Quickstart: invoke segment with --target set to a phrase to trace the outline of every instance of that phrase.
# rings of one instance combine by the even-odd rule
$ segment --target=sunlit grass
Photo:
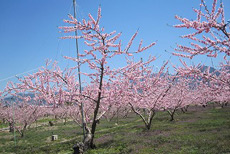
[[[102,120],[98,126],[95,138],[97,149],[90,150],[86,153],[93,154],[101,154],[136,153],[141,154],[148,153],[146,154],[159,153],[200,153],[208,153],[213,154],[226,153],[230,153],[230,145],[229,147],[230,139],[230,108],[227,107],[222,109],[212,109],[214,108],[205,109],[191,110],[184,114],[179,111],[176,115],[174,123],[169,121],[169,115],[165,112],[158,112],[152,123],[152,126],[150,130],[146,130],[142,121],[137,116],[132,114],[125,118],[119,119],[118,125],[114,125],[117,121],[115,119],[110,122]],[[53,119],[46,118],[38,121],[38,127],[31,127],[25,134],[25,138],[20,138],[18,133],[16,136],[17,145],[15,146],[13,134],[8,132],[0,132],[0,153],[31,153],[59,153],[61,154],[73,152],[72,147],[77,140],[80,141],[82,137],[81,135],[82,129],[73,122],[69,120],[65,125],[61,121],[57,122],[52,127],[48,125],[48,121]],[[51,141],[51,137],[54,133],[58,135],[58,141]]]

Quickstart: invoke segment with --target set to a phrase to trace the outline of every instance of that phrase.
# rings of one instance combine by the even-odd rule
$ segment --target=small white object
[[[52,135],[52,141],[54,141],[58,139],[58,135]]]

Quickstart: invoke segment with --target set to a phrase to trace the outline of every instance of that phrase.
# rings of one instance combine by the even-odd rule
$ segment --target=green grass
[[[0,121],[0,129],[3,128],[8,127],[8,124],[2,123]]]
[[[221,153],[225,154],[230,153],[230,106],[222,109],[215,109],[210,107],[205,109],[197,108],[199,109],[193,108],[184,114],[179,111],[175,116],[175,122],[169,122],[169,115],[165,112],[158,112],[153,120],[151,130],[146,130],[142,121],[136,115],[129,115],[127,118],[119,119],[119,124],[115,126],[116,120],[109,122],[102,120],[98,126],[95,138],[95,141],[97,148],[92,150],[87,151],[87,154],[123,154],[127,153],[136,154],[168,153],[177,154],[217,154]],[[64,126],[63,123],[56,123],[55,126],[51,127],[47,125],[43,125],[36,128],[32,128],[27,131],[24,138],[20,138],[17,133],[17,146],[14,145],[13,134],[6,132],[0,132],[0,153],[24,153],[22,154],[37,153],[55,153],[64,154],[72,153],[72,146],[77,140],[81,141],[81,134],[82,130],[74,123],[69,120]],[[56,141],[51,141],[51,134],[57,134],[59,139]],[[42,119],[38,123],[46,123],[51,119]]]

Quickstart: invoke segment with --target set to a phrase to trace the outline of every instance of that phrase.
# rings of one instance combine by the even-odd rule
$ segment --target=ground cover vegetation
[[[122,153],[200,153],[227,153],[230,151],[229,146],[230,135],[229,131],[230,127],[229,112],[229,106],[224,108],[211,104],[205,108],[201,107],[189,107],[187,112],[185,114],[181,111],[176,113],[174,122],[170,121],[170,118],[166,112],[157,112],[153,120],[153,124],[150,130],[147,130],[144,125],[141,124],[141,120],[133,113],[128,114],[125,118],[121,115],[112,119],[109,123],[104,117],[98,126],[98,133],[95,137],[97,148],[86,152],[87,153],[115,153],[113,154]],[[82,132],[81,128],[77,126],[73,120],[69,118],[65,125],[63,120],[57,120],[53,117],[38,119],[37,126],[33,124],[22,139],[19,133],[16,133],[17,137],[17,142],[15,146],[13,133],[8,132],[8,130],[1,129],[0,136],[0,152],[3,153],[60,153],[73,153],[73,149],[71,149],[76,140],[80,140],[82,137]],[[58,141],[51,141],[51,135],[58,134]],[[54,121],[54,126],[49,125],[50,120]]]

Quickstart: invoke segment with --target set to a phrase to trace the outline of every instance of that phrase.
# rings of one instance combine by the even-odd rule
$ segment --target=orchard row
[[[39,118],[49,114],[61,117],[72,118],[76,123],[82,127],[84,131],[83,150],[95,147],[94,140],[97,125],[102,117],[111,118],[117,113],[125,115],[131,111],[137,114],[143,121],[147,129],[150,129],[152,120],[156,111],[167,111],[173,121],[175,112],[179,109],[185,111],[187,107],[196,105],[205,106],[210,102],[216,102],[223,106],[230,101],[230,63],[229,59],[230,53],[230,22],[225,20],[223,5],[222,1],[217,9],[217,0],[213,0],[212,8],[209,10],[205,2],[201,0],[200,9],[193,9],[197,15],[197,20],[191,20],[177,16],[175,18],[182,23],[174,26],[177,28],[189,28],[194,32],[181,37],[191,41],[190,46],[178,45],[173,55],[181,57],[192,58],[197,55],[206,55],[210,57],[217,57],[219,53],[224,56],[223,61],[220,65],[219,69],[212,71],[209,67],[205,67],[201,64],[194,66],[189,66],[181,59],[182,67],[174,67],[176,73],[172,75],[168,72],[169,62],[165,62],[160,68],[158,72],[154,71],[153,64],[156,58],[151,56],[147,61],[142,61],[136,62],[127,58],[127,65],[122,68],[111,69],[109,63],[113,57],[121,55],[132,57],[139,53],[144,52],[156,44],[155,41],[144,47],[142,39],[137,49],[133,51],[129,51],[138,32],[136,32],[124,48],[120,38],[121,34],[114,31],[110,33],[106,33],[100,26],[101,12],[101,8],[98,9],[98,15],[96,19],[89,14],[89,20],[85,20],[79,21],[70,15],[70,19],[63,21],[73,26],[59,27],[64,33],[68,33],[78,31],[79,35],[62,37],[65,39],[83,39],[88,48],[76,57],[64,57],[77,63],[77,67],[69,68],[61,70],[57,63],[47,62],[45,67],[33,74],[19,78],[17,83],[9,82],[4,90],[0,94],[2,98],[0,117],[9,122],[11,128],[16,128],[22,135],[26,128]],[[80,72],[81,65],[88,65],[90,72]],[[86,83],[82,83],[80,79],[82,75],[87,76],[90,81]],[[14,99],[8,102],[5,98],[10,96]],[[27,94],[33,94],[32,98]]]

